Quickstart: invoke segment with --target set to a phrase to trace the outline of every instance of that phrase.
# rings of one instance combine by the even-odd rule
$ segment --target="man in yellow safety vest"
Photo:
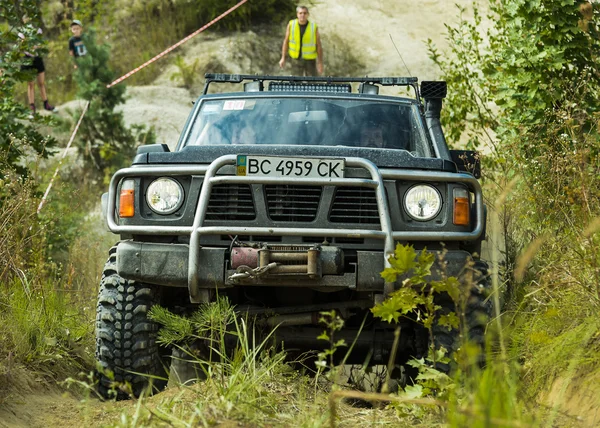
[[[282,69],[285,66],[287,53],[291,57],[292,75],[305,76],[315,76],[323,73],[323,56],[321,43],[317,25],[313,22],[308,21],[309,14],[307,6],[298,6],[296,9],[297,15],[297,19],[290,20],[287,26],[286,33],[282,47],[282,54],[279,64]]]

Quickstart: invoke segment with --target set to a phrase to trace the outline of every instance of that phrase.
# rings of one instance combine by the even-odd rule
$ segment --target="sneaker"
[[[36,109],[35,104],[31,104],[29,105],[31,112],[28,117],[29,119],[33,119],[36,113]]]
[[[55,109],[55,107],[49,104],[48,100],[45,100],[44,103],[44,109],[50,111],[54,111]]]

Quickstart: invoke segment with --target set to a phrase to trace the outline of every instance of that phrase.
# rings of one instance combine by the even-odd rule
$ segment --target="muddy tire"
[[[448,352],[448,357],[456,352],[465,341],[479,348],[477,365],[481,366],[485,365],[485,332],[492,314],[492,302],[489,298],[491,287],[491,282],[486,261],[474,261],[473,270],[473,282],[470,286],[470,292],[463,313],[456,313],[455,304],[447,294],[440,295],[436,303],[443,307],[438,314],[447,314],[454,311],[464,325],[463,333],[468,337],[461,337],[460,330],[447,328],[434,323],[433,329],[434,342],[437,350],[443,346]],[[449,373],[456,363],[447,364],[439,363],[435,367],[442,372]]]
[[[116,246],[109,251],[109,258],[104,267],[98,298],[96,322],[96,349],[95,356],[100,368],[97,373],[99,394],[105,398],[127,399],[132,395],[138,397],[143,391],[155,392],[163,389],[166,384],[166,372],[161,360],[159,347],[156,342],[158,325],[146,317],[151,307],[159,302],[160,287],[127,280],[118,275],[116,269]]]

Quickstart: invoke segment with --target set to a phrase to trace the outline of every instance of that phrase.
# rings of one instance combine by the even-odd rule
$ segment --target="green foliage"
[[[112,66],[120,76],[145,62],[206,24],[239,2],[239,0],[152,0],[141,2],[132,2],[124,0],[95,1],[87,0],[78,0],[73,10],[65,9],[66,16],[80,18],[86,28],[93,26],[99,29],[100,38],[106,37],[114,48]],[[221,20],[213,25],[209,31],[246,31],[264,25],[281,22],[294,17],[296,2],[289,0],[265,0],[260,2],[249,1]],[[159,75],[162,67],[152,66],[144,69],[132,76],[128,81],[137,85],[150,83]],[[61,28],[67,30],[68,22],[64,21],[64,14],[56,13],[47,20],[62,23]]]
[[[403,316],[416,315],[416,319],[430,331],[435,320],[445,326],[457,328],[459,323],[456,314],[452,312],[441,317],[436,313],[441,307],[434,302],[436,294],[447,293],[458,302],[459,283],[456,278],[452,277],[439,281],[430,281],[431,270],[436,256],[424,249],[418,256],[412,245],[397,244],[394,255],[389,258],[391,267],[384,269],[381,275],[386,282],[395,282],[398,276],[403,275],[407,276],[402,283],[402,287],[392,292],[386,300],[371,309],[374,315],[389,323],[396,322]]]
[[[6,27],[0,27],[0,167],[14,168],[20,174],[27,174],[27,169],[24,165],[25,158],[30,155],[47,157],[51,150],[56,144],[56,140],[48,135],[43,135],[39,128],[43,125],[51,125],[55,123],[50,117],[42,117],[37,115],[31,120],[27,119],[30,113],[29,108],[15,101],[15,92],[20,82],[26,82],[35,79],[35,71],[22,71],[21,66],[31,62],[24,52],[43,54],[45,42],[37,32],[40,22],[38,18],[39,12],[36,2],[28,0],[23,2],[4,2],[0,4],[0,20],[4,20],[10,24]],[[32,20],[27,24],[21,20],[25,14]],[[19,37],[19,33],[23,34],[23,38]]]
[[[598,111],[600,82],[596,67],[600,42],[597,23],[597,6],[581,1],[521,0],[497,1],[490,1],[489,15],[486,20],[475,5],[472,21],[461,15],[457,25],[447,27],[451,54],[444,58],[430,43],[430,53],[451,88],[443,116],[444,125],[453,141],[466,137],[471,147],[491,147],[487,178],[500,195],[496,206],[506,242],[506,279],[513,298],[505,317],[513,328],[509,348],[513,358],[523,362],[525,375],[506,362],[474,374],[467,402],[480,414],[517,419],[523,406],[520,395],[526,393],[529,399],[535,399],[558,378],[565,383],[565,369],[572,367],[582,375],[597,368],[597,351],[588,339],[596,328],[589,320],[596,318],[600,307],[598,214],[600,207]],[[458,413],[455,426],[462,426],[467,417]],[[511,277],[516,265],[521,272],[516,280]],[[480,416],[478,426],[487,426]]]
[[[441,398],[446,398],[448,392],[455,387],[454,381],[446,374],[439,371],[432,367],[432,363],[439,362],[443,362],[447,363],[450,359],[446,355],[446,351],[443,349],[434,351],[432,357],[417,359],[413,359],[408,362],[408,365],[418,370],[418,374],[416,378],[417,384],[423,396],[434,395]]]
[[[247,29],[254,25],[265,23],[281,22],[287,19],[292,19],[295,15],[296,2],[292,0],[266,0],[259,3],[250,1],[245,4],[232,13],[219,24],[218,28],[230,31]],[[195,3],[198,19],[201,22],[208,22],[228,9],[239,3],[240,0],[194,0],[180,3]]]
[[[155,142],[155,135],[152,129],[148,130],[142,125],[134,125],[130,129],[125,126],[122,112],[115,111],[116,107],[125,101],[125,86],[121,84],[106,88],[114,79],[115,75],[108,65],[109,57],[109,49],[107,45],[100,45],[96,43],[95,31],[90,29],[82,37],[88,51],[87,55],[77,58],[78,71],[76,78],[79,89],[79,95],[90,102],[88,111],[85,115],[77,136],[77,145],[84,160],[107,183],[114,172],[128,163],[132,158],[138,145],[143,144],[151,144]],[[72,114],[75,121],[80,117],[81,111],[77,111]]]
[[[204,304],[189,317],[183,317],[172,313],[168,310],[157,305],[152,308],[149,314],[150,318],[163,325],[159,333],[159,342],[166,346],[179,345],[185,344],[200,338],[208,339],[212,340],[217,348],[221,345],[220,341],[227,334],[227,328],[235,323],[235,313],[233,308],[227,299],[222,297],[218,297],[215,302]]]
[[[183,87],[189,90],[193,87],[197,77],[198,77],[199,73],[198,74],[199,59],[195,59],[191,64],[187,64],[185,60],[181,55],[177,55],[175,59],[175,64],[179,71],[172,74],[170,78],[172,81],[175,80],[181,79],[183,83]]]
[[[578,25],[582,17],[578,9],[579,1],[558,2],[550,0],[513,0],[505,1],[491,0],[488,20],[493,24],[485,33],[479,8],[473,5],[473,21],[463,17],[464,9],[460,9],[459,25],[447,27],[452,55],[443,57],[429,41],[430,56],[440,68],[451,89],[442,122],[451,140],[457,141],[465,131],[469,132],[471,145],[478,146],[485,139],[492,143],[510,138],[527,138],[523,143],[535,144],[544,135],[539,133],[549,121],[553,121],[553,111],[576,101],[589,113],[595,112],[598,87],[598,76],[592,72],[600,42],[595,25],[587,28],[587,32]],[[526,127],[532,135],[518,133]],[[490,134],[489,129],[498,134],[496,139]]]
[[[2,337],[0,349],[14,354],[18,361],[28,363],[34,366],[49,363],[61,365],[63,369],[70,363],[89,364],[91,355],[84,347],[90,345],[89,340],[92,329],[89,323],[92,315],[92,308],[89,304],[84,311],[75,289],[62,290],[54,284],[60,284],[59,278],[48,278],[50,282],[36,282],[32,272],[22,272],[11,281],[5,284],[0,290],[0,304],[4,309],[0,317]],[[62,365],[60,360],[66,360]]]
[[[325,325],[326,329],[316,338],[319,340],[329,341],[330,347],[322,351],[317,354],[317,360],[315,364],[317,368],[317,379],[324,369],[329,368],[328,376],[332,379],[337,375],[334,355],[339,348],[346,347],[348,346],[344,339],[335,340],[335,333],[341,330],[344,326],[344,320],[337,314],[335,310],[321,312],[320,323]]]
[[[519,322],[526,323],[526,327],[516,329],[513,335],[513,350],[515,357],[524,360],[524,373],[523,380],[527,388],[527,394],[534,396],[550,389],[554,381],[559,378],[564,379],[569,367],[574,364],[578,373],[591,373],[600,366],[600,357],[598,339],[600,335],[600,324],[595,315],[584,317],[578,309],[584,304],[575,293],[564,293],[561,301],[555,300],[550,302],[545,311],[540,311],[533,316],[526,317],[521,314]]]
[[[448,427],[461,427],[486,428],[492,426],[504,427],[521,426],[549,426],[537,423],[534,417],[536,412],[522,400],[519,388],[521,372],[521,368],[515,364],[506,364],[498,361],[494,361],[490,358],[490,363],[482,370],[477,370],[466,375],[460,374],[456,380],[460,387],[454,388],[449,391],[449,405],[447,415]]]
[[[431,339],[428,359],[411,359],[407,364],[417,370],[418,374],[414,380],[416,384],[408,386],[399,392],[400,396],[408,399],[419,398],[434,395],[440,398],[447,398],[449,392],[455,385],[451,378],[435,368],[436,364],[446,364],[451,361],[446,355],[447,350],[443,348],[436,349],[433,340],[433,325],[437,323],[450,329],[459,327],[460,322],[455,312],[440,314],[441,307],[436,302],[436,296],[441,293],[447,293],[454,299],[455,305],[459,305],[459,281],[453,277],[438,281],[430,281],[431,270],[436,256],[425,249],[418,254],[411,245],[403,245],[398,243],[392,256],[389,259],[391,267],[385,269],[380,275],[388,282],[395,282],[399,276],[403,276],[402,286],[390,294],[386,300],[371,309],[374,316],[390,323],[398,322],[401,317],[408,317],[421,324],[428,330]],[[401,402],[393,405],[401,415],[421,416],[423,410],[418,406]]]
[[[249,329],[247,322],[239,318],[226,298],[218,297],[216,301],[203,305],[189,317],[178,316],[156,306],[151,309],[149,317],[164,325],[158,335],[163,344],[169,344],[183,351],[189,364],[199,369],[206,378],[204,390],[196,390],[196,398],[193,409],[189,409],[193,421],[203,421],[207,412],[212,412],[217,404],[223,410],[225,418],[236,417],[244,421],[251,422],[275,414],[282,398],[269,389],[271,384],[275,379],[292,379],[296,376],[291,374],[283,363],[285,354],[273,352],[269,345],[273,332],[259,339],[256,331]],[[160,414],[174,422],[179,420],[177,414],[181,409],[174,411],[163,409]],[[207,393],[215,397],[213,402],[199,399]],[[194,352],[194,342],[200,343],[201,352]],[[232,353],[231,343],[238,343]],[[184,418],[190,421],[190,413]],[[208,348],[207,352],[204,343]]]
[[[514,187],[500,208],[507,246],[508,267],[513,268],[523,247],[543,235],[548,241],[541,249],[532,266],[544,276],[537,281],[543,285],[559,282],[573,284],[598,306],[600,291],[597,286],[599,259],[597,233],[589,228],[600,208],[598,168],[600,164],[600,137],[597,129],[600,82],[594,68],[600,43],[597,24],[586,10],[592,11],[592,5],[586,2],[568,2],[512,0],[506,2],[491,1],[488,21],[492,23],[488,31],[481,31],[483,18],[475,5],[473,21],[462,18],[457,26],[447,28],[452,53],[445,59],[431,46],[430,55],[440,67],[451,88],[443,119],[446,129],[456,141],[466,132],[471,145],[478,148],[484,141],[493,148],[493,156],[487,159],[493,169],[487,176],[497,184],[501,193],[509,180],[514,180]],[[582,261],[580,269],[570,269],[569,264],[575,260]]]

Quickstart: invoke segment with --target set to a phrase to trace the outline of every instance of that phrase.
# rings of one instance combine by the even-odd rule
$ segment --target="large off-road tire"
[[[477,259],[471,268],[473,272],[472,282],[464,285],[470,288],[470,293],[464,306],[464,312],[458,311],[454,301],[445,293],[436,298],[436,303],[442,307],[438,314],[447,314],[454,311],[464,326],[462,333],[467,335],[462,338],[460,329],[449,329],[434,322],[432,330],[436,350],[443,346],[448,352],[447,356],[451,357],[466,341],[478,351],[476,363],[480,366],[485,365],[485,332],[492,314],[492,302],[490,298],[491,284],[487,263]],[[449,373],[455,364],[437,363],[436,368],[441,371]]]
[[[150,392],[161,390],[166,386],[166,370],[162,363],[157,339],[158,325],[147,317],[148,312],[153,305],[159,303],[160,287],[127,280],[118,275],[116,269],[116,246],[109,251],[109,258],[104,268],[98,298],[96,324],[96,359],[101,368],[98,372],[98,392],[105,398],[115,398],[122,399],[129,398],[131,394],[137,397],[146,390]]]

